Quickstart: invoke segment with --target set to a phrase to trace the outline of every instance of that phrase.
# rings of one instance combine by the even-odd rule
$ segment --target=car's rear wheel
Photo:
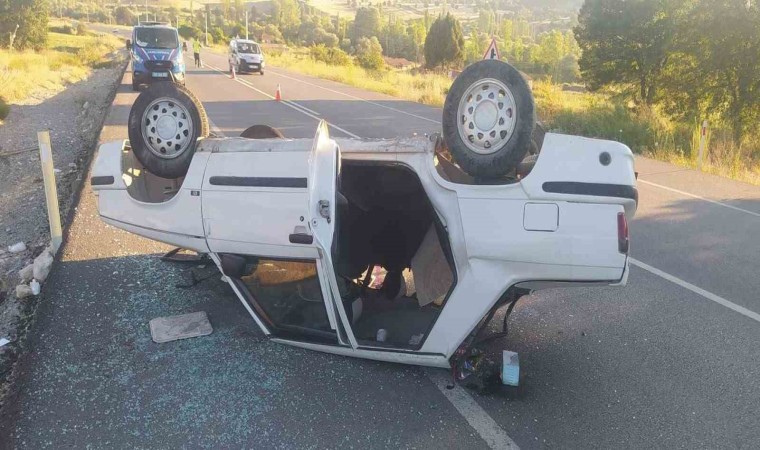
[[[470,65],[454,81],[444,104],[442,125],[444,139],[455,161],[470,175],[477,178],[499,178],[511,172],[522,159],[531,146],[531,137],[535,122],[533,97],[530,89],[521,74],[511,65],[495,60],[486,60]]]
[[[187,89],[174,83],[161,82],[152,84],[138,96],[129,114],[129,137],[132,150],[137,158],[151,173],[164,178],[178,178],[186,174],[192,160],[198,138],[208,136],[209,132],[208,118],[200,101]]]

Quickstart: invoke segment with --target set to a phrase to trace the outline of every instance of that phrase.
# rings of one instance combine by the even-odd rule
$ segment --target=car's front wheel
[[[132,150],[137,158],[150,173],[165,178],[178,178],[186,174],[192,160],[197,138],[209,136],[209,123],[204,109],[200,101],[187,89],[174,83],[161,82],[152,84],[138,96],[129,114],[129,137]]]

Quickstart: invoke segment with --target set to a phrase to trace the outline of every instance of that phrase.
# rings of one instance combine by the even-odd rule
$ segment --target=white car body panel
[[[532,289],[569,285],[625,285],[628,273],[627,255],[619,251],[617,216],[622,213],[631,220],[636,208],[633,155],[626,146],[613,142],[547,133],[539,159],[531,173],[518,183],[495,185],[457,184],[443,177],[436,166],[433,143],[426,139],[364,141],[348,139],[330,140],[322,123],[315,139],[205,139],[200,142],[187,176],[175,197],[157,204],[134,200],[122,175],[136,169],[122,166],[135,163],[124,158],[123,142],[102,145],[93,168],[93,188],[98,194],[98,209],[105,222],[149,238],[210,254],[221,270],[220,255],[225,253],[316,260],[330,325],[336,330],[339,346],[276,337],[275,341],[323,351],[386,361],[445,367],[452,355],[511,285]],[[420,348],[414,351],[363,346],[353,332],[349,315],[341,301],[330,254],[336,218],[336,180],[341,161],[389,162],[406,166],[416,174],[447,235],[455,272],[455,284]],[[224,185],[224,177],[274,179],[272,187]],[[273,333],[246,302],[238,286],[225,277],[264,333]],[[291,243],[290,234],[313,235],[312,243]],[[320,214],[319,201],[329,201],[328,216]],[[560,186],[560,192],[547,192],[547,186]],[[293,186],[277,187],[285,179]],[[602,153],[611,157],[605,166]],[[114,183],[94,183],[112,178]]]

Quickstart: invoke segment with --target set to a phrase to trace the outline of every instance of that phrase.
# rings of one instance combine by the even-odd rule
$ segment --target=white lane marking
[[[298,104],[292,101],[288,100],[283,100],[283,101],[296,104],[297,105],[301,108],[315,115],[319,115],[321,114],[317,112],[304,106],[305,105]]]
[[[302,112],[307,113],[307,115],[316,116],[320,114],[316,113],[314,113],[309,110],[301,105],[295,102],[286,100],[282,100],[280,101],[290,106],[298,109]]]
[[[727,208],[748,214],[756,217],[760,217],[760,213],[754,212],[725,203],[710,199],[683,191],[648,181],[640,179],[638,179],[637,182],[643,183],[648,185],[680,194],[686,196],[705,201],[714,204]]]
[[[303,106],[293,101],[279,102],[293,109],[318,121],[322,119],[313,114],[307,112]],[[237,78],[233,80],[261,94],[270,99],[274,100],[275,97],[255,87],[247,81]],[[338,126],[328,122],[328,126],[329,126],[349,136],[357,139],[361,139],[359,136]],[[226,76],[227,76],[227,73],[212,65],[205,63],[206,66]]]
[[[695,293],[705,298],[728,308],[760,323],[760,314],[754,312],[746,308],[729,301],[724,298],[696,286],[679,278],[665,272],[633,258],[629,256],[629,262],[634,265],[669,281]]]
[[[440,124],[440,121],[432,119],[412,113],[398,109],[356,96],[322,86],[296,78],[285,75],[276,71],[270,71],[270,73],[302,83],[345,96],[357,100],[400,113],[433,123]]]
[[[457,385],[452,389],[447,389],[447,385],[451,382],[451,378],[448,373],[440,369],[423,368],[428,377],[466,420],[471,427],[475,430],[491,449],[520,449],[517,445],[497,423],[478,404],[461,386]]]

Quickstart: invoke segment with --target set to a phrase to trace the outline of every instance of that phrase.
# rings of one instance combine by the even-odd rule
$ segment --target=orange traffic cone
[[[280,84],[278,84],[275,96],[275,100],[277,101],[281,101],[281,89]]]

